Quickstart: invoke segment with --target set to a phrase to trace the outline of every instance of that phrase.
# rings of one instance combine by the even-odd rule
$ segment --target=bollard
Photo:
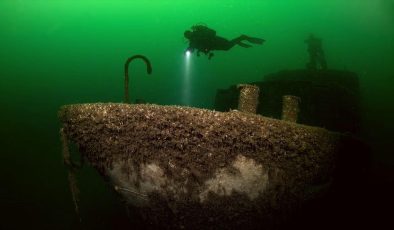
[[[257,110],[257,108],[259,101],[259,87],[255,85],[241,84],[240,84],[236,87],[241,90],[240,91],[239,101],[238,106],[238,110],[242,111],[243,112],[253,113],[255,114]]]
[[[283,95],[282,114],[282,120],[283,120],[296,123],[297,121],[299,110],[299,104],[301,99],[299,97],[290,95],[285,95],[284,97]]]

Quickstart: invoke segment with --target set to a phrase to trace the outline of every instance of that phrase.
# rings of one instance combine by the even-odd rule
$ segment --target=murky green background
[[[92,102],[121,102],[123,98],[123,64],[128,57],[137,54],[146,55],[153,64],[153,75],[147,75],[142,61],[132,62],[130,91],[132,100],[139,98],[151,103],[185,105],[212,109],[216,90],[234,84],[261,80],[265,74],[285,69],[304,68],[308,58],[304,40],[311,31],[323,39],[329,68],[350,70],[359,73],[362,92],[363,107],[364,137],[373,149],[374,162],[387,165],[394,165],[392,137],[394,105],[394,0],[329,0],[325,1],[307,0],[209,0],[178,1],[158,0],[59,1],[53,0],[0,0],[0,171],[0,201],[1,215],[0,228],[19,228],[26,226],[67,229],[77,226],[71,198],[68,188],[66,170],[63,166],[58,132],[60,125],[57,118],[57,110],[64,104]],[[118,201],[92,169],[85,167],[79,176],[81,191],[82,215],[85,219],[85,225],[105,228],[113,224],[116,215],[125,215]],[[182,33],[195,23],[204,23],[216,30],[219,35],[230,38],[243,34],[260,37],[267,40],[266,44],[248,49],[237,47],[228,52],[217,52],[212,60],[194,56],[188,61],[182,55],[187,45]]]

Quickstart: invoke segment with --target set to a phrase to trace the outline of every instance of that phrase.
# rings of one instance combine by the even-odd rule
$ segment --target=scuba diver
[[[216,36],[216,31],[211,29],[206,26],[202,25],[196,25],[191,27],[192,30],[188,30],[184,32],[184,37],[189,40],[189,47],[185,50],[191,52],[197,51],[197,56],[200,56],[201,52],[208,56],[208,60],[212,58],[214,54],[210,51],[217,50],[222,50],[226,51],[229,50],[236,45],[246,48],[253,47],[250,45],[243,42],[248,40],[248,42],[261,45],[265,40],[260,38],[250,37],[246,35],[242,35],[238,37],[231,40],[222,37]]]
[[[327,69],[327,65],[324,53],[322,46],[322,42],[321,39],[317,38],[312,34],[310,34],[309,37],[305,42],[308,46],[308,50],[310,58],[310,60],[308,64],[307,65],[307,69],[317,70],[318,64],[320,64],[321,69],[325,70]]]

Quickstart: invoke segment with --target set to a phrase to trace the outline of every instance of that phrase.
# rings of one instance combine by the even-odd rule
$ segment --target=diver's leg
[[[325,60],[322,60],[322,64],[320,65],[322,65],[322,69],[325,70],[327,70],[327,65]]]
[[[243,41],[246,40],[247,36],[246,35],[242,35],[236,38],[231,40],[230,42],[234,44],[234,45],[237,44],[238,44]]]
[[[316,59],[317,57],[315,53],[311,52],[310,53],[310,57],[309,68],[313,70],[317,69],[316,68]]]
[[[247,35],[242,35],[245,36],[245,41],[246,40],[251,43],[256,44],[263,44],[264,41],[265,43],[265,40],[260,38],[246,36]]]
[[[250,37],[246,35],[242,35],[230,41],[233,42],[231,43],[237,44],[243,47],[247,48],[251,47],[251,46],[241,42],[243,41],[247,41],[254,44],[261,44],[266,40],[262,39],[253,37]]]
[[[246,40],[247,36],[243,35],[242,35],[238,37],[234,39],[233,38],[230,42],[232,48],[234,45],[238,45],[245,48],[248,48],[253,47],[251,45],[243,43],[242,41]]]
[[[253,47],[250,45],[242,42],[238,42],[237,44],[242,47],[247,48]]]
[[[222,50],[226,51],[229,50],[236,45],[238,41],[231,40],[231,41],[226,39],[222,37],[217,36],[212,40],[211,41],[211,50]]]
[[[321,52],[317,54],[319,55],[317,55],[319,63],[320,63],[321,69],[326,70],[327,68],[327,66],[324,53],[323,51],[319,51]]]
[[[326,61],[323,55],[322,57],[321,55],[320,60],[320,64],[322,69],[325,70],[327,69],[327,66]]]

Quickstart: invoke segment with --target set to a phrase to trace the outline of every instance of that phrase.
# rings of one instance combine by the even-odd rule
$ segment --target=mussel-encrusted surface
[[[140,164],[153,162],[159,165],[174,180],[183,181],[186,168],[191,179],[188,185],[189,191],[213,176],[218,169],[230,166],[239,154],[253,160],[267,168],[270,180],[269,188],[265,196],[260,198],[252,204],[247,204],[249,199],[241,194],[233,194],[239,202],[250,206],[247,210],[255,212],[259,201],[264,207],[279,208],[308,195],[304,192],[308,185],[327,181],[332,172],[339,136],[324,129],[300,125],[236,111],[226,113],[194,108],[174,106],[144,105],[137,105],[106,103],[68,105],[61,108],[59,116],[63,124],[64,131],[69,139],[78,145],[82,155],[87,158],[92,165],[105,175],[107,169],[113,167],[112,162],[131,161],[137,168]],[[189,201],[180,206],[187,207],[196,202],[192,193]],[[218,197],[217,202],[227,202]],[[220,212],[210,206],[213,212]],[[209,206],[204,208],[209,211]]]

